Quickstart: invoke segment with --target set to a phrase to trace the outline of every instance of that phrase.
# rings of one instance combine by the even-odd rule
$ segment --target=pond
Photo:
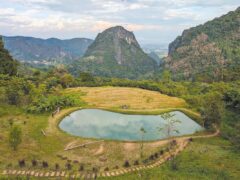
[[[96,109],[82,109],[74,112],[67,116],[60,122],[59,127],[64,131],[72,135],[89,138],[106,139],[116,140],[131,141],[138,141],[142,140],[142,134],[140,130],[142,127],[146,131],[143,136],[144,141],[148,141],[157,140],[167,138],[166,121],[159,115],[131,115],[112,112]],[[174,123],[174,129],[176,129],[180,132],[174,132],[170,135],[177,136],[186,135],[195,133],[195,132],[203,130],[203,128],[193,120],[180,111],[174,111],[169,114],[175,115],[173,117],[181,122]],[[163,130],[159,131],[160,127]]]

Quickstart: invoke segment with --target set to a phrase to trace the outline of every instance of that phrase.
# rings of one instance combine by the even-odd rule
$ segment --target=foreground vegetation
[[[240,156],[233,151],[230,142],[219,137],[214,137],[216,138],[194,140],[187,148],[187,149],[178,156],[177,157],[178,165],[176,170],[172,170],[170,164],[166,163],[162,166],[144,171],[112,178],[99,178],[102,179],[114,179],[119,180],[126,179],[131,180],[142,179],[146,180],[150,179],[153,180],[157,180],[160,178],[164,180],[176,179],[183,180],[191,178],[193,180],[197,180],[201,179],[206,180],[215,179],[222,180],[226,179],[237,180],[239,177],[240,163]]]
[[[68,144],[81,144],[94,140],[83,138],[73,137],[57,129],[58,121],[64,116],[80,107],[86,107],[105,108],[111,110],[130,113],[160,113],[176,109],[181,110],[201,121],[204,127],[211,130],[215,124],[221,129],[221,138],[214,138],[210,140],[197,140],[178,158],[179,162],[174,172],[167,164],[161,167],[143,172],[143,179],[156,179],[160,176],[166,179],[172,178],[185,179],[190,176],[194,179],[233,179],[239,177],[239,156],[240,138],[239,134],[240,124],[239,118],[240,106],[240,82],[236,81],[227,83],[177,82],[172,81],[170,73],[166,71],[160,76],[152,80],[143,80],[135,81],[124,79],[94,77],[87,73],[80,73],[78,77],[74,77],[62,66],[43,71],[30,68],[17,72],[17,63],[8,56],[6,51],[2,51],[5,59],[9,59],[0,69],[0,155],[0,170],[17,168],[25,169],[60,170],[91,172],[95,170],[105,171],[133,164],[140,161],[139,147],[140,143],[105,141],[100,144],[94,144],[86,148],[75,149],[70,151],[63,151]],[[166,143],[160,142],[148,142],[142,156],[150,161],[155,153],[165,147]],[[130,174],[118,178],[139,179],[139,174]],[[55,112],[60,109],[60,114]]]

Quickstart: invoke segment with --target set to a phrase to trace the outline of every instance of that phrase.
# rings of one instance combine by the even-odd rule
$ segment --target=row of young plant
[[[132,163],[128,160],[125,161],[122,166],[124,168],[128,168],[132,166],[137,166],[143,164],[145,165],[150,164],[164,155],[164,153],[166,153],[168,152],[176,146],[176,141],[173,141],[171,147],[172,148],[167,148],[159,150],[159,151],[152,154],[147,158],[142,161],[142,162],[138,160],[133,161]],[[34,168],[42,168],[46,169],[51,167],[47,161],[42,161],[34,159],[29,162],[28,162],[24,159],[22,159],[18,161],[18,166],[21,168],[31,167]],[[75,164],[79,164],[79,163],[80,162],[76,161],[71,162],[69,159],[62,168],[59,163],[55,163],[53,167],[52,168],[57,171],[60,170],[72,170],[74,165]],[[78,171],[83,171],[85,170],[84,166],[85,165],[80,163]],[[92,167],[92,172],[98,172],[100,168],[96,167]],[[108,167],[106,167],[102,170],[107,171],[108,171],[112,170]],[[121,168],[118,166],[116,166],[111,169],[114,170]],[[12,167],[8,165],[8,168]]]

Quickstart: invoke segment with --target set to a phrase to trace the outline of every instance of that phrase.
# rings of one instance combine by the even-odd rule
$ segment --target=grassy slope
[[[27,168],[31,167],[31,160],[34,159],[41,161],[45,160],[49,162],[51,168],[53,169],[55,163],[59,163],[62,169],[66,162],[57,157],[59,154],[72,160],[77,160],[80,162],[90,162],[84,167],[90,169],[95,165],[100,165],[99,159],[100,155],[93,156],[94,153],[98,151],[100,144],[96,144],[92,145],[87,148],[73,150],[68,152],[62,150],[69,143],[75,141],[79,144],[91,141],[91,139],[87,139],[70,136],[63,132],[58,130],[57,125],[58,121],[67,113],[71,112],[72,108],[60,111],[62,112],[54,118],[49,117],[50,114],[27,114],[24,110],[19,107],[0,105],[0,143],[1,141],[0,150],[0,154],[4,154],[4,156],[0,156],[0,169],[8,168],[18,168],[17,161],[24,158],[27,162]],[[119,111],[123,111],[118,105],[123,105],[129,102],[130,104],[128,111],[135,112],[135,109],[139,103],[139,112],[153,113],[151,108],[156,108],[161,107],[161,110],[157,109],[157,113],[169,111],[168,107],[174,107],[174,104],[165,105],[161,105],[161,100],[174,100],[177,107],[185,107],[186,103],[180,99],[171,97],[154,92],[137,89],[127,88],[112,88],[110,87],[106,88],[92,88],[92,90],[100,90],[101,94],[94,98],[99,98],[99,102],[96,107],[101,106],[101,102],[105,102],[106,96],[101,95],[106,89],[109,94],[107,98],[112,99],[112,104],[108,100],[106,108],[116,110],[117,106]],[[117,165],[121,167],[125,159],[133,161],[139,158],[139,153],[135,153],[139,151],[139,143],[130,143],[131,149],[127,150],[125,149],[130,145],[122,142],[107,141],[103,143],[104,149],[104,155],[108,157],[108,162],[103,166],[111,168]],[[23,132],[23,141],[19,148],[19,150],[15,152],[9,147],[8,140],[8,135],[10,127],[9,123],[9,119],[13,119],[14,123],[20,125]],[[149,147],[146,151],[146,156],[156,151],[157,147],[153,144],[149,143]],[[81,95],[83,94],[78,89],[69,89],[65,92]],[[142,103],[137,102],[142,96],[147,96],[145,100]],[[40,132],[43,128],[47,135],[46,137]],[[152,96],[154,100],[146,100]],[[87,99],[90,96],[86,95],[86,97],[82,97]],[[76,170],[80,165],[75,165]],[[25,120],[27,124],[23,124]],[[109,91],[113,92],[115,93],[110,93]]]
[[[27,160],[27,168],[32,168],[29,162],[33,159],[49,161],[50,169],[54,169],[54,164],[59,163],[62,170],[66,162],[55,156],[59,154],[66,156],[73,160],[79,158],[80,162],[91,162],[85,165],[85,168],[90,170],[94,165],[99,164],[99,158],[101,155],[92,156],[98,150],[100,145],[96,144],[83,149],[77,149],[72,151],[66,152],[63,151],[64,146],[68,143],[76,140],[80,143],[91,141],[92,140],[69,136],[57,129],[56,125],[59,118],[72,109],[70,109],[61,111],[57,118],[48,118],[49,114],[39,114],[35,115],[27,114],[19,108],[11,106],[0,106],[0,171],[11,164],[11,168],[18,168],[17,161],[23,158]],[[180,166],[180,170],[175,172],[170,171],[167,165],[144,172],[145,179],[157,179],[159,176],[172,179],[186,179],[190,176],[196,179],[201,179],[203,176],[206,179],[217,179],[216,174],[220,177],[239,176],[239,155],[231,152],[229,143],[219,138],[214,138],[211,140],[198,140],[182,154],[180,156],[181,161]],[[131,143],[130,144],[110,141],[107,141],[103,143],[105,149],[104,154],[108,157],[109,161],[103,165],[103,168],[107,166],[111,169],[116,165],[122,166],[123,162],[127,159],[131,162],[139,158],[139,153],[135,153],[139,151],[139,144]],[[15,152],[9,148],[7,137],[10,126],[8,120],[12,118],[15,124],[18,124],[22,127],[24,136],[23,138],[23,142],[19,147],[19,151]],[[147,104],[151,107],[156,107],[155,112],[150,109],[132,109],[133,105],[126,111],[151,113],[161,112],[170,109],[168,108],[158,108],[150,102],[144,101],[142,107],[144,108]],[[155,147],[154,143],[147,143],[145,146],[149,147],[145,151],[145,157],[156,151],[160,147]],[[134,174],[119,177],[115,179],[139,179],[136,174]],[[41,132],[43,128],[47,133],[47,137],[44,137]],[[201,154],[200,151],[206,148],[207,146],[209,150],[205,153]],[[76,170],[80,165],[74,165],[74,170]],[[182,102],[182,107],[186,107],[186,104]],[[224,173],[219,173],[222,168]],[[120,96],[113,94],[115,98]],[[131,149],[128,151],[125,149],[130,147]],[[134,97],[138,98],[140,94]],[[155,95],[154,98],[160,98]],[[78,89],[74,90],[79,93]],[[180,98],[178,101],[183,102]],[[107,109],[115,109],[110,107]],[[120,107],[119,111],[123,111]],[[113,104],[113,107],[118,107]],[[27,123],[24,125],[24,120]],[[50,126],[47,125],[50,121]],[[128,101],[127,98],[124,103]],[[108,87],[108,89],[114,89]],[[67,91],[69,94],[69,88]],[[147,91],[141,90],[143,92]],[[108,96],[107,98],[112,98]]]
[[[105,179],[126,180],[124,179],[133,180],[139,179],[154,180],[162,179],[170,180],[174,179],[181,180],[191,179],[192,180],[219,180],[226,179],[237,180],[240,176],[240,157],[237,153],[232,151],[231,144],[227,141],[219,137],[214,138],[206,139],[200,139],[196,140],[183,152],[177,157],[177,159],[179,166],[178,170],[174,171],[169,168],[169,164],[167,163],[160,167],[148,170],[141,172],[143,178],[140,178],[139,173],[129,174],[117,177],[111,178],[99,178],[101,179]]]
[[[114,87],[82,87],[78,88],[74,88],[66,89],[64,92],[68,94],[85,92],[86,96],[82,98],[91,106],[106,108],[113,108],[118,109],[122,107],[120,106],[126,105],[132,110],[150,110],[168,108],[181,108],[187,106],[186,102],[182,99],[165,95],[157,92],[136,88]]]

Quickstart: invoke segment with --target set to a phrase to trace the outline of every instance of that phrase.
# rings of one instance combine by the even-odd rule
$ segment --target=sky
[[[54,37],[62,39],[66,39],[78,37],[82,37],[94,39],[97,34],[110,27],[118,25],[125,27],[128,31],[133,31],[140,44],[167,44],[174,40],[177,36],[181,34],[183,30],[203,23],[214,18],[236,9],[240,4],[240,0],[152,0],[0,0],[0,35],[12,36],[19,35],[46,38]]]

